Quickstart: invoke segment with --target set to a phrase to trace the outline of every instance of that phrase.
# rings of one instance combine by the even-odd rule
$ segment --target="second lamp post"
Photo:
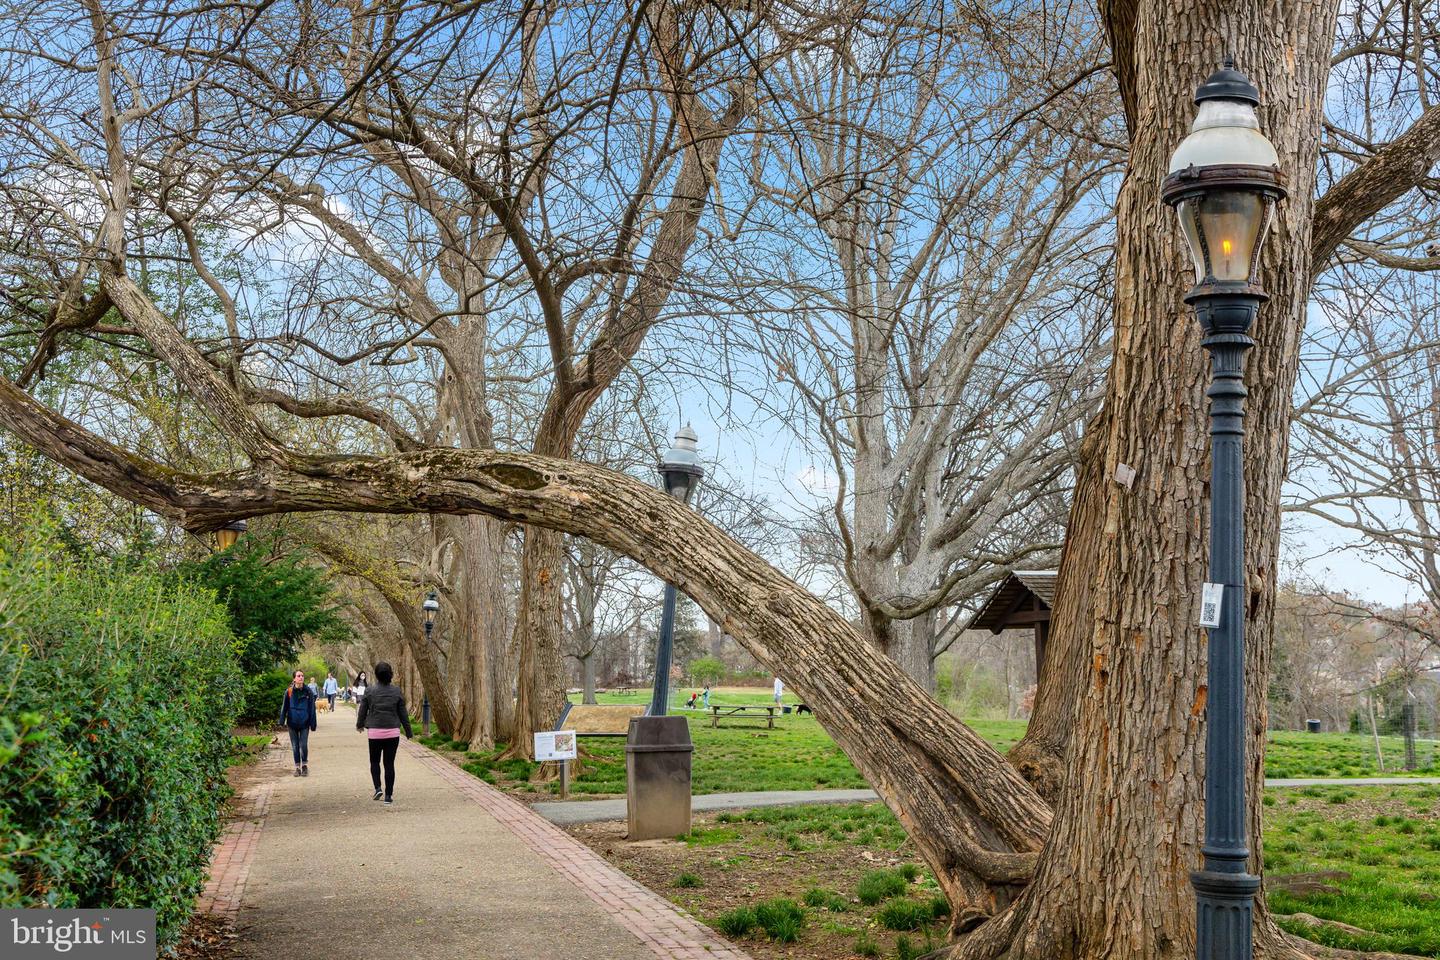
[[[1197,954],[1200,960],[1248,960],[1252,955],[1252,910],[1260,879],[1248,871],[1245,696],[1244,486],[1243,481],[1244,355],[1255,343],[1248,333],[1266,296],[1257,281],[1259,255],[1275,204],[1286,195],[1275,149],[1258,128],[1259,90],[1229,60],[1196,91],[1197,114],[1190,133],[1173,154],[1162,190],[1162,201],[1175,207],[1194,260],[1197,282],[1184,299],[1194,308],[1212,364],[1210,399],[1211,466],[1210,575],[1202,594],[1201,624],[1208,627],[1204,866],[1191,875],[1197,898]]]
[[[440,606],[438,600],[436,591],[431,590],[422,604],[426,650],[428,651],[433,631],[434,622]],[[428,700],[428,692],[422,692],[422,726],[424,735],[428,736],[430,732],[430,706]]]
[[[665,453],[659,464],[659,471],[666,491],[673,497],[687,504],[704,474],[698,459],[698,435],[688,423],[676,432],[673,447]],[[663,716],[668,713],[669,681],[673,656],[673,638],[677,593],[675,585],[667,583],[665,587],[660,633],[657,646],[654,682],[650,716]]]

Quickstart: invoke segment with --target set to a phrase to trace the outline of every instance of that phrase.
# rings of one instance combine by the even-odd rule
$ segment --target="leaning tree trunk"
[[[1336,13],[1334,2],[1303,5],[1202,0],[1196,3],[1102,3],[1130,131],[1130,166],[1118,199],[1115,349],[1105,407],[1082,469],[1062,579],[1057,654],[1046,665],[1075,672],[1055,687],[1078,694],[1051,835],[1034,882],[1012,911],[955,947],[954,956],[1030,960],[1103,957],[1113,960],[1178,960],[1195,955],[1195,901],[1188,874],[1202,864],[1206,632],[1196,624],[1199,586],[1207,579],[1208,475],[1207,401],[1208,359],[1182,295],[1194,280],[1174,216],[1157,198],[1170,153],[1188,131],[1194,87],[1231,52],[1263,91],[1262,126],[1278,150],[1292,192],[1264,252],[1262,279],[1273,299],[1261,309],[1248,366],[1246,468],[1248,684],[1253,870],[1259,873],[1259,797],[1280,497],[1298,342],[1309,279],[1310,229],[1322,106]],[[1261,953],[1286,950],[1260,906],[1256,934]],[[1133,485],[1116,482],[1122,464],[1137,471]]]
[[[416,701],[412,706],[419,706],[419,696],[428,697],[432,710],[432,717],[439,731],[449,736],[459,737],[460,713],[450,695],[432,651],[425,645],[423,623],[415,608],[412,598],[395,596],[385,592],[385,599],[399,626],[403,647],[420,680],[421,691],[410,690]]]

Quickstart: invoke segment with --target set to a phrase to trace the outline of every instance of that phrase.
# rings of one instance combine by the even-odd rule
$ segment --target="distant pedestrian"
[[[313,697],[314,695],[317,699],[319,695],[319,689],[312,676],[311,678],[307,678],[306,685],[311,692]]]
[[[292,685],[288,687],[281,706],[280,723],[286,726],[289,733],[295,767],[294,776],[308,776],[308,735],[316,729],[316,700],[314,692],[304,684],[304,671],[296,670],[293,675]]]
[[[784,687],[782,680],[777,676],[774,680],[774,701],[776,706],[780,706],[783,697]]]
[[[333,713],[339,688],[337,681],[332,672],[327,672],[327,677],[324,683],[323,691],[329,702],[329,708]]]
[[[395,760],[402,728],[407,739],[413,735],[404,698],[399,688],[392,684],[393,672],[391,665],[382,661],[375,665],[378,683],[367,691],[358,708],[356,730],[365,732],[369,742],[369,761],[374,791],[373,800],[382,800],[386,806],[392,805],[395,779]],[[382,792],[381,767],[383,759],[384,779]]]
[[[710,684],[706,682],[702,696],[702,702],[703,708],[708,709],[710,705],[710,695],[711,691]]]
[[[366,671],[361,671],[356,679],[354,687],[354,695],[357,703],[361,701],[365,695],[368,684],[368,677]]]

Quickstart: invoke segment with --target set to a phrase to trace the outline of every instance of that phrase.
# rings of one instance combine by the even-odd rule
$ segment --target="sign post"
[[[569,792],[570,770],[569,762],[577,758],[577,736],[574,730],[556,730],[554,731],[539,731],[534,734],[534,754],[537,762],[558,761],[560,766],[561,799],[568,799]]]

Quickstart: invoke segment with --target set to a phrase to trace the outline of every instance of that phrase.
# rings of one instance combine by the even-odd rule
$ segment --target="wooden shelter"
[[[967,629],[987,629],[996,634],[1006,629],[1031,627],[1034,635],[1037,680],[1042,669],[1044,652],[1048,637],[1057,571],[1014,571],[999,584],[968,625]]]

